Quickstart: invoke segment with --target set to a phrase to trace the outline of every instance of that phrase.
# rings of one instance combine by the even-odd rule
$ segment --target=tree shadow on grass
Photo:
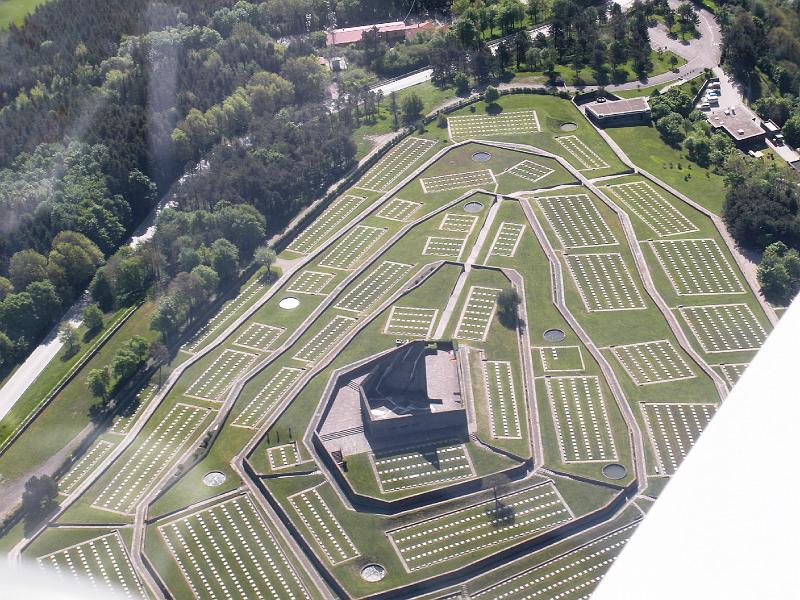
[[[503,111],[503,107],[496,103],[486,105],[485,112],[491,115],[498,115]]]
[[[85,343],[90,341],[96,337],[102,328],[98,327],[85,331],[82,337],[82,341]]]
[[[513,526],[515,522],[515,515],[516,511],[514,506],[505,503],[499,499],[495,499],[495,502],[487,505],[486,510],[487,517],[489,517],[492,526],[496,528]]]
[[[508,70],[504,70],[498,75],[498,80],[503,83],[508,83],[512,81],[514,77],[514,73]]]

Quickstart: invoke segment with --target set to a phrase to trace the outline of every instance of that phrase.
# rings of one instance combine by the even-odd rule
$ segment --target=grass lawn
[[[155,333],[149,329],[151,312],[156,307],[151,302],[140,306],[136,311],[112,338],[83,368],[0,459],[0,473],[6,478],[14,478],[39,465],[57,453],[89,423],[89,410],[96,401],[86,388],[85,379],[89,370],[110,364],[113,356],[119,347],[132,337],[138,335],[150,340],[155,338]]]
[[[19,25],[24,20],[25,16],[33,12],[37,6],[42,5],[50,0],[0,0],[0,29],[6,29],[12,23]]]
[[[653,86],[647,86],[643,87],[639,86],[635,89],[614,91],[614,94],[622,98],[648,97],[653,94],[656,90],[660,90],[664,85],[655,85]]]
[[[615,91],[614,94],[622,98],[631,98],[645,96],[651,96],[656,90],[660,90],[667,86],[663,84],[643,87],[639,84],[635,89]],[[693,97],[697,95],[705,80],[701,74],[679,85],[674,86]]]
[[[392,114],[390,108],[390,100],[387,95],[383,100],[373,123],[362,121],[362,125],[353,131],[353,139],[357,145],[357,160],[363,157],[375,146],[374,137],[388,134],[394,131]],[[446,102],[456,98],[455,89],[451,87],[442,89],[429,82],[424,82],[397,92],[396,95],[399,113],[397,118],[402,118],[402,99],[413,93],[419,96],[424,105],[423,114],[427,114],[433,111]]]
[[[706,168],[690,162],[682,151],[665,144],[654,126],[646,125],[630,127],[607,128],[606,131],[622,149],[634,163],[688,196],[715,214],[721,215],[725,197],[725,189],[723,177]]]
[[[603,85],[635,81],[639,79],[634,70],[631,60],[617,67],[616,71],[612,74],[607,64],[602,71],[589,66],[582,67],[577,73],[572,65],[557,64],[554,69],[556,79],[562,80],[568,85],[574,86],[589,85]],[[683,58],[668,51],[664,52],[652,51],[651,56],[653,67],[648,71],[647,76],[658,75],[679,67],[686,63]],[[546,82],[549,76],[543,71],[523,71],[512,72],[511,83]],[[673,65],[670,58],[674,56],[677,62]]]
[[[700,33],[698,29],[694,28],[689,31],[683,31],[680,24],[676,19],[669,31],[673,39],[688,40],[700,38]],[[663,15],[654,14],[649,17],[652,21],[658,22],[665,26]]]
[[[242,484],[230,467],[230,461],[251,439],[259,443],[246,458],[258,473],[283,476],[262,479],[279,511],[283,510],[291,524],[292,535],[303,536],[332,574],[354,596],[372,594],[441,574],[445,570],[460,568],[497,550],[521,542],[513,530],[500,531],[494,544],[484,544],[462,523],[453,526],[454,531],[462,530],[466,540],[460,552],[436,547],[433,553],[448,551],[440,561],[412,562],[428,558],[405,555],[414,571],[407,571],[387,534],[394,530],[397,540],[414,530],[400,529],[411,525],[427,537],[425,519],[439,519],[433,524],[449,522],[453,515],[441,516],[444,511],[463,510],[459,515],[472,517],[477,531],[487,530],[483,506],[493,498],[489,480],[484,491],[394,515],[357,510],[347,506],[319,471],[309,474],[316,466],[302,438],[317,416],[324,390],[334,370],[396,346],[396,339],[417,334],[384,333],[392,306],[437,309],[440,316],[455,288],[460,290],[453,312],[444,331],[444,337],[459,335],[463,343],[484,351],[486,360],[509,363],[519,411],[519,437],[493,438],[489,419],[498,414],[490,415],[482,375],[475,360],[470,361],[470,376],[475,389],[477,432],[480,439],[521,456],[530,454],[531,421],[538,425],[546,465],[558,471],[605,481],[601,468],[608,462],[619,462],[628,468],[627,477],[619,482],[622,486],[633,478],[633,459],[627,426],[618,402],[628,402],[643,427],[639,406],[640,402],[712,402],[716,393],[710,379],[694,364],[689,365],[694,377],[652,385],[637,385],[614,357],[610,346],[664,340],[680,348],[666,320],[646,292],[634,264],[634,254],[624,234],[619,218],[611,208],[581,186],[556,190],[531,191],[544,186],[572,182],[572,177],[555,163],[505,148],[488,147],[480,144],[466,144],[447,153],[424,173],[397,193],[397,197],[418,206],[412,218],[421,222],[391,220],[374,212],[360,219],[356,217],[376,202],[377,193],[363,194],[368,197],[347,222],[386,229],[373,246],[356,246],[353,264],[344,269],[326,267],[326,257],[337,253],[342,237],[300,271],[313,270],[331,275],[324,292],[288,291],[302,277],[297,274],[213,350],[186,370],[158,407],[134,442],[121,456],[63,516],[61,522],[108,524],[131,522],[131,516],[91,507],[93,502],[106,508],[129,511],[151,486],[174,483],[149,509],[149,517],[157,517],[237,487]],[[521,94],[502,97],[499,102],[501,110],[509,112],[536,109],[540,132],[523,134],[512,126],[498,133],[498,140],[530,144],[564,156],[590,177],[627,172],[601,137],[569,101],[552,96]],[[88,420],[86,414],[92,400],[83,383],[86,374],[81,374],[6,455],[0,458],[0,472],[6,475],[22,472],[56,453]],[[529,333],[535,380],[527,390],[521,375],[522,358],[514,330],[506,328],[474,299],[467,317],[459,324],[472,286],[501,289],[509,286],[508,277],[497,270],[483,268],[481,264],[514,269],[523,276],[527,316],[526,329]],[[222,398],[225,392],[224,385],[231,382],[241,367],[229,362],[227,367],[217,365],[218,374],[212,378],[206,370],[222,357],[236,356],[232,351],[253,353],[253,364],[265,365],[243,385],[231,411],[205,457],[195,467],[179,469],[179,476],[169,482],[160,480],[170,466],[203,436],[202,432],[213,417],[213,412],[172,410],[180,403],[215,411],[221,404],[199,398]],[[632,276],[630,285],[623,285],[622,294],[642,295],[635,310],[588,310],[579,292],[590,293],[587,281],[594,281],[591,275],[579,275],[580,287],[576,284],[566,265],[577,262],[576,255],[611,253],[619,256],[619,262],[605,264],[625,266]],[[553,170],[539,181],[508,172],[500,178],[497,185],[503,192],[526,191],[528,197],[585,194],[589,198],[577,208],[587,214],[586,225],[579,215],[579,226],[560,225],[558,209],[551,207],[552,202],[524,198],[520,200],[495,197],[495,183],[481,183],[490,191],[461,198],[470,186],[461,189],[452,174],[463,174],[465,180],[478,178],[464,174],[490,168],[498,174],[524,159],[542,163],[539,167]],[[644,162],[641,166],[670,181],[659,169],[679,173],[684,185],[694,185],[702,172],[694,164],[690,170],[686,160],[676,151],[677,159],[663,153],[673,150],[663,144],[653,128],[638,127],[608,130],[614,137],[632,131],[631,137],[620,142],[634,160],[642,161],[642,155],[652,152],[651,164]],[[456,255],[461,247],[459,261],[464,261],[478,239],[485,240],[463,289],[454,287],[464,266],[457,264],[445,264],[418,287],[379,309],[386,299],[424,265],[439,260],[441,256],[422,254],[430,236],[465,241],[463,247],[453,244],[454,249],[442,244],[441,255]],[[381,495],[369,456],[360,448],[357,454],[347,456],[350,483],[363,493],[391,500],[444,486],[442,480],[426,479],[425,486],[402,488],[391,483],[392,474],[383,479],[388,491]],[[553,484],[568,507],[578,516],[598,509],[614,496],[614,490],[560,476],[553,476]],[[145,541],[147,554],[174,595],[180,597],[192,595],[157,528],[164,520],[149,524]],[[554,305],[550,262],[542,246],[553,246],[556,260],[563,270],[566,304],[574,317],[599,348],[593,355]],[[335,306],[356,287],[377,278],[374,274],[384,260],[403,263],[411,267],[388,286],[381,284],[367,293],[362,303],[352,310]],[[114,348],[134,335],[146,333],[152,305],[144,305],[86,368],[108,363]],[[515,461],[471,441],[466,447],[475,476],[490,475],[514,465]],[[671,285],[649,246],[643,242],[643,251],[655,285],[671,307],[682,301],[689,305],[705,303],[705,298],[682,298],[671,292]],[[324,540],[318,540],[319,527],[340,525],[355,546],[348,559],[334,562]],[[247,348],[234,344],[253,323],[285,328],[270,349],[250,344]],[[586,385],[596,386],[597,394],[588,390],[581,395],[584,408],[565,410],[567,394],[558,391],[557,377],[591,378]],[[301,516],[310,517],[312,512],[297,512],[287,497],[317,486],[313,500],[331,511],[320,517],[322,524],[304,521]],[[299,462],[284,471],[274,471],[268,465],[267,449],[291,442],[296,442]],[[515,225],[521,233],[518,243],[513,245],[513,256],[488,252],[503,224]],[[681,202],[676,209],[697,225],[697,232],[684,237],[718,238],[710,221]],[[145,451],[167,425],[174,425],[178,433],[171,437],[170,453],[148,458]],[[274,387],[269,391],[273,379],[285,366],[304,370],[305,375],[298,375],[298,389]],[[450,213],[463,217],[465,203],[479,200],[483,205],[471,227],[452,228],[457,221]],[[378,583],[368,583],[360,577],[360,569],[373,561],[386,566],[386,578]],[[604,361],[610,363],[626,397],[614,398],[600,368]],[[516,494],[545,479],[533,475],[524,481],[505,482],[500,486],[502,495]],[[590,440],[592,436],[603,436],[604,449],[584,452],[574,445],[565,450],[559,445]],[[220,470],[228,477],[222,486],[215,488],[205,487],[202,476],[213,470]],[[53,543],[57,546],[70,542],[69,536],[79,537],[78,531],[66,533],[56,544],[52,533],[45,534],[38,543],[37,549]],[[605,246],[592,245],[579,240],[581,226],[597,232]],[[532,213],[544,230],[542,244],[535,235],[524,209],[524,203],[529,203]],[[564,550],[572,541],[554,542],[546,551],[535,553],[536,561],[555,554],[556,549]],[[652,239],[653,233],[631,215],[634,231],[639,240]],[[547,341],[542,333],[549,328],[561,328],[566,335],[562,342]],[[336,343],[357,327],[361,328],[336,355],[326,356]],[[277,305],[287,295],[297,296],[301,304],[293,310],[284,310]],[[460,115],[484,115],[486,107],[482,102],[458,111]],[[251,298],[240,305],[234,299],[230,304],[230,314],[240,314],[257,300]],[[346,328],[337,330],[326,328],[335,316],[351,318]],[[448,132],[433,125],[421,136],[442,139]],[[487,164],[475,162],[471,156],[478,150],[487,150],[492,155]],[[708,194],[697,188],[685,192],[698,200],[709,203]],[[581,434],[574,442],[570,439],[573,419],[580,419]],[[230,315],[204,343],[209,344],[233,320]],[[521,558],[516,565],[503,565],[502,572],[510,575],[524,561],[529,565],[528,558]],[[583,145],[562,145],[561,136],[573,136]],[[529,531],[521,530],[530,540],[545,530],[532,526]],[[604,283],[612,284],[598,275],[597,294],[605,297]],[[386,113],[384,122],[375,123],[373,127],[391,129],[391,116]],[[380,247],[402,228],[405,234],[391,245]],[[267,418],[272,425],[262,438],[257,429]],[[756,299],[748,292],[734,301],[752,304]],[[315,349],[302,352],[303,361],[293,357],[313,340]],[[415,462],[411,468],[428,478],[427,464],[418,467]],[[341,230],[338,234],[324,234],[313,246],[317,247],[332,235],[349,235]],[[646,439],[645,460],[652,464],[653,454]],[[496,382],[504,372],[498,365],[492,365]],[[351,278],[357,265],[369,262],[361,273]],[[496,399],[494,408],[514,406],[508,402]],[[345,278],[352,279],[346,288],[333,291]],[[553,228],[558,228],[568,247],[564,249]],[[547,371],[540,349],[552,358]],[[428,182],[424,190],[419,179],[448,176]],[[280,257],[296,259],[299,255],[285,250]],[[461,473],[462,463],[453,461],[453,473]],[[563,385],[585,385],[582,379],[573,379]],[[104,489],[113,482],[108,491],[119,490],[118,501]],[[488,335],[486,340],[479,339],[488,319]],[[635,176],[615,177],[616,182],[632,181]],[[568,132],[560,127],[568,122],[576,125]],[[301,329],[304,320],[313,313],[316,317]],[[509,377],[492,389],[505,389]],[[525,513],[518,513],[521,525],[527,523]],[[564,218],[572,223],[571,213],[563,212]],[[625,524],[631,522],[631,512],[626,512]],[[228,556],[215,569],[234,556],[223,549]],[[714,296],[713,302],[733,301]],[[617,299],[622,309],[631,307]],[[198,380],[206,382],[206,389],[197,384]],[[701,183],[712,186],[704,176]],[[432,95],[425,103],[437,101]],[[587,161],[604,165],[593,167]],[[175,360],[186,360],[185,353]],[[501,429],[506,417],[500,416]],[[643,133],[652,136],[642,141]],[[446,189],[452,181],[455,189]],[[223,523],[224,531],[233,532]],[[679,349],[680,358],[688,360]],[[546,213],[555,225],[550,226]],[[569,244],[573,236],[578,243]],[[538,418],[527,418],[526,412]]]
[[[122,319],[127,314],[129,309],[122,309],[116,312],[104,315],[104,324],[102,329],[92,336],[88,336],[85,327],[81,326],[78,330],[78,338],[81,342],[81,348],[70,357],[64,348],[51,360],[40,374],[18,400],[11,411],[5,416],[0,424],[0,442],[5,441],[14,431],[17,426],[21,423],[36,409],[38,405],[58,384],[100,341],[105,333]]]
[[[460,586],[441,590],[435,593],[418,596],[417,600],[437,600],[441,598],[459,597],[465,589],[468,593],[475,595],[490,586],[513,577],[518,577],[521,573],[551,560],[612,532],[617,529],[639,521],[642,513],[630,506],[621,512],[617,517],[586,532],[579,533],[566,539],[544,548],[524,555],[509,562],[489,572],[483,573]],[[526,573],[526,577],[517,581],[521,583],[526,583],[532,580],[533,575]],[[588,594],[594,587],[583,585],[582,591]],[[560,484],[562,480],[556,480],[556,485],[563,494]],[[552,571],[545,566],[543,572]],[[585,487],[584,494],[590,489]],[[544,574],[537,571],[536,575]],[[597,492],[592,489],[592,494]],[[588,562],[584,557],[583,562]]]
[[[566,150],[555,138],[563,136],[576,137],[601,159],[608,167],[591,170],[584,170],[584,174],[590,177],[596,177],[618,173],[628,170],[619,160],[611,149],[576,107],[568,100],[553,95],[533,94],[512,94],[502,96],[497,103],[502,112],[511,111],[536,110],[541,131],[537,133],[517,133],[509,131],[497,136],[483,136],[487,139],[494,139],[498,141],[528,144],[555,154],[559,154],[579,170],[583,167],[577,157]],[[452,116],[482,115],[488,112],[486,103],[481,101],[454,112]],[[577,125],[576,129],[567,131],[560,128],[565,122]],[[518,190],[536,189],[527,185],[519,185]],[[548,180],[542,180],[543,185],[548,185]]]

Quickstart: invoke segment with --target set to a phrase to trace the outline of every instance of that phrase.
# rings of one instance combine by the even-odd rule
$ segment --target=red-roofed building
[[[364,32],[377,28],[379,35],[386,41],[399,41],[405,39],[409,39],[421,31],[432,30],[437,27],[435,23],[428,21],[417,23],[407,24],[401,21],[336,29],[327,34],[327,46],[335,45],[339,46],[353,44],[360,41]]]

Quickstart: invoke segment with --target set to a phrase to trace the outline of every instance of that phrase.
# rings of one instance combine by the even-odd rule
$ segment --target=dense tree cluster
[[[309,106],[303,109],[283,109],[274,119],[253,121],[246,138],[216,145],[206,156],[201,168],[185,178],[175,189],[174,197],[180,207],[187,210],[213,208],[215,202],[225,201],[234,204],[252,204],[268,219],[271,230],[275,230],[285,223],[301,208],[323,193],[331,183],[354,165],[355,146],[351,139],[350,130],[342,124],[346,117],[333,115],[324,110]]]
[[[781,242],[776,242],[766,247],[758,268],[757,277],[763,293],[768,300],[779,304],[788,304],[800,291],[800,254],[797,249],[791,249]]]
[[[30,249],[15,253],[11,258],[9,272],[11,279],[0,278],[0,347],[5,349],[0,355],[0,368],[7,368],[13,365],[17,359],[25,354],[33,343],[46,333],[61,312],[65,304],[73,301],[91,280],[96,270],[103,262],[103,254],[94,243],[81,233],[65,230],[56,235],[46,255]]]
[[[800,15],[795,4],[773,0],[740,0],[730,1],[722,0],[717,14],[723,30],[723,57],[732,70],[746,82],[758,71],[764,73],[781,93],[796,93],[800,84]]]
[[[672,146],[685,149],[688,159],[704,167],[713,166],[718,172],[722,170],[726,162],[735,150],[732,140],[724,133],[713,129],[700,111],[694,109],[692,97],[680,88],[673,87],[663,94],[655,92],[649,99],[653,121],[663,140]]]
[[[89,371],[86,377],[85,383],[92,395],[101,400],[105,404],[110,398],[114,391],[119,389],[133,377],[147,361],[150,355],[148,341],[140,336],[134,336],[128,340],[117,350],[112,358],[110,365],[95,368]]]
[[[108,149],[104,146],[72,142],[66,145],[58,143],[40,145],[34,152],[21,154],[10,168],[0,170],[0,267],[7,266],[13,254],[27,248],[46,253],[54,236],[60,231],[67,229],[83,233],[106,254],[112,251],[122,242],[131,223],[130,206],[121,195],[112,193],[112,189],[115,185],[105,171],[108,161]],[[155,199],[155,188],[138,169],[130,174],[131,185],[139,187],[138,193],[144,201],[151,204]]]
[[[728,229],[739,244],[746,248],[759,251],[776,242],[781,242],[792,248],[800,248],[800,218],[797,211],[800,206],[800,192],[796,179],[788,168],[756,161],[747,161],[740,157],[735,157],[734,161],[726,167],[726,182],[728,187],[723,216]]]
[[[329,4],[313,0],[251,2],[222,0],[180,0],[169,5],[138,0],[55,0],[38,8],[21,27],[12,26],[0,49],[0,346],[14,349],[2,354],[0,369],[13,365],[47,330],[57,316],[92,280],[92,292],[103,309],[139,301],[153,283],[165,284],[176,275],[156,243],[116,252],[133,229],[189,166],[190,174],[174,189],[175,204],[185,210],[202,209],[216,215],[226,214],[223,206],[248,205],[256,208],[249,213],[263,235],[265,219],[276,229],[353,165],[355,147],[349,139],[348,125],[319,105],[329,78],[312,53],[313,39],[294,38],[288,45],[277,42],[278,36],[302,34],[326,25]],[[245,230],[218,231],[218,238],[233,244],[240,260],[249,260],[254,247]],[[30,318],[15,324],[15,316],[27,310]],[[343,3],[355,20],[361,13]],[[106,266],[94,277],[106,258]]]
[[[433,36],[428,43],[434,82],[451,82],[463,93],[469,88],[469,78],[473,78],[480,84],[499,77],[513,65],[516,69],[543,70],[554,78],[556,65],[570,65],[577,74],[586,67],[590,67],[599,81],[609,81],[624,76],[618,69],[629,62],[636,73],[643,76],[653,68],[647,18],[652,12],[651,4],[643,4],[638,1],[624,14],[616,3],[600,4],[587,0],[554,0],[552,4],[537,0],[529,0],[526,6],[519,2],[502,1],[495,3],[453,2],[453,12],[458,15],[449,32]],[[549,35],[539,34],[532,40],[522,29],[526,23],[537,22],[549,17],[551,24]],[[503,35],[509,36],[498,45],[495,53],[487,47],[487,38],[492,36],[496,26]],[[463,5],[459,13],[456,5]]]
[[[521,299],[515,288],[510,287],[500,291],[497,300],[497,312],[498,318],[503,325],[509,328],[515,327],[517,322],[517,315]]]
[[[171,341],[204,310],[222,287],[228,285],[239,276],[241,267],[245,266],[255,258],[254,262],[267,266],[274,260],[274,253],[259,247],[265,236],[265,218],[250,204],[233,204],[219,201],[212,211],[200,209],[191,211],[166,209],[159,215],[156,231],[149,253],[158,259],[160,280],[167,283],[166,290],[152,318],[151,327],[160,333],[166,341]],[[259,249],[258,257],[253,257]]]

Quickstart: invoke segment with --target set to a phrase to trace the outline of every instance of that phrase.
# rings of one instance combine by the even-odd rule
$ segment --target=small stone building
[[[646,97],[600,102],[595,101],[585,105],[587,116],[596,124],[601,127],[612,126],[639,125],[648,123],[651,119],[651,111]]]

